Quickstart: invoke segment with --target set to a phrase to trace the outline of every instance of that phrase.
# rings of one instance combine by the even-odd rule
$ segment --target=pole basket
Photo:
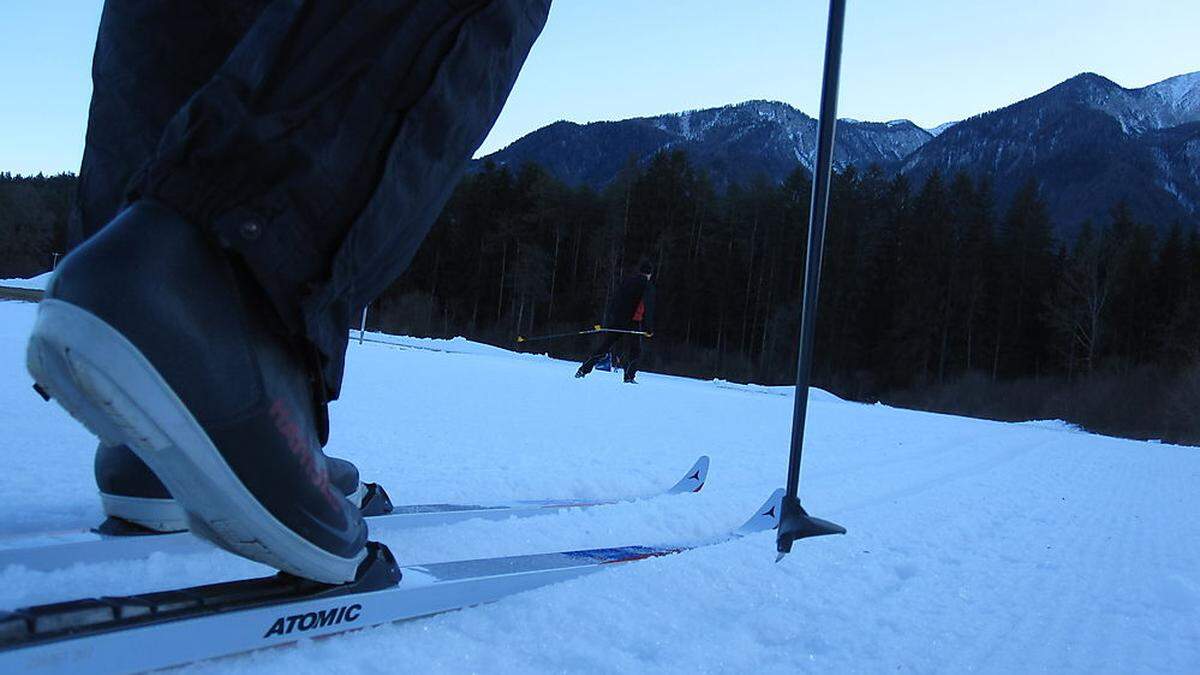
[[[827,535],[847,533],[845,528],[833,522],[810,516],[802,506],[798,498],[794,496],[784,496],[780,506],[781,510],[777,536],[777,550],[780,560],[786,554],[791,552],[793,541],[805,538]]]

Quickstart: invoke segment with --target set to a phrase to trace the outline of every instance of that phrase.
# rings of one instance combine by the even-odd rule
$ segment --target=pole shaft
[[[789,497],[797,497],[807,411],[808,390],[811,371],[823,246],[831,179],[832,159],[836,121],[837,98],[845,7],[845,0],[831,0],[828,25],[820,107],[817,151],[814,171],[809,223],[806,268],[801,324],[789,465],[786,489]]]
[[[517,341],[526,342],[530,342],[567,337],[597,334],[602,333],[617,333],[644,336],[648,334],[644,331],[606,328],[597,328],[572,332],[560,333],[528,337],[519,337]]]

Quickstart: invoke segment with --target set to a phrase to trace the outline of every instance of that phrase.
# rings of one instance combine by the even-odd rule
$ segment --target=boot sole
[[[105,515],[127,521],[156,532],[167,533],[189,530],[186,513],[176,500],[168,498],[135,497],[101,492],[100,495]],[[354,493],[345,496],[354,508],[360,508],[367,491],[365,484],[360,482]]]
[[[128,339],[95,315],[65,301],[50,299],[41,301],[27,352],[27,367],[32,376],[61,406],[107,444],[125,443],[150,467],[187,514],[191,531],[234,553],[301,577],[328,583],[342,583],[353,579],[366,550],[349,559],[335,555],[301,537],[275,518],[240,481],[194,417],[154,367]]]
[[[136,497],[110,494],[101,492],[100,495],[104,511],[107,516],[127,521],[156,532],[168,533],[189,530],[186,513],[175,499]]]

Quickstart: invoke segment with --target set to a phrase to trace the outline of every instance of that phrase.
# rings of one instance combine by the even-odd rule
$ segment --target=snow
[[[950,128],[959,123],[959,121],[957,120],[943,123],[927,130],[932,136],[937,137]]]
[[[809,512],[847,526],[849,535],[802,541],[784,562],[774,563],[774,537],[764,534],[690,553],[639,562],[464,611],[189,667],[195,673],[552,672],[1193,672],[1200,661],[1200,450],[1094,436],[1057,421],[1007,424],[848,402],[814,391],[801,492]],[[703,492],[528,519],[464,523],[438,529],[373,532],[406,563],[702,538],[739,523],[785,477],[792,399],[788,389],[640,374],[638,387],[602,371],[576,381],[575,364],[469,343],[367,335],[396,344],[351,341],[343,399],[333,407],[333,452],[358,462],[366,479],[383,482],[398,503],[650,492],[669,484],[702,452],[714,460]],[[7,450],[0,480],[0,535],[90,525],[101,517],[91,482],[92,438],[54,405],[44,403],[30,390],[22,355],[36,305],[0,301],[0,418]],[[0,569],[0,608],[56,601],[86,594],[127,594],[265,573],[263,567],[214,551],[37,573],[18,568]]]
[[[1085,81],[1088,86],[1081,94],[1081,101],[1089,107],[1109,114],[1120,123],[1125,133],[1138,134],[1151,130],[1169,128],[1200,120],[1200,71],[1176,76],[1138,89],[1126,89],[1104,78],[1093,76]]]
[[[20,278],[0,279],[0,287],[40,290],[45,290],[46,285],[49,281],[52,272],[47,272],[31,278]]]
[[[1200,118],[1200,71],[1172,77],[1144,88],[1143,91],[1159,99],[1160,104],[1177,111],[1182,115],[1184,119],[1189,121]]]

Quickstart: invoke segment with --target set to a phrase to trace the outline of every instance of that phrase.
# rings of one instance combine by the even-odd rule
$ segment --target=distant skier
[[[605,313],[605,327],[621,330],[645,332],[647,338],[653,334],[655,299],[655,288],[651,280],[653,268],[648,259],[639,261],[636,271],[626,276],[610,300]],[[635,378],[641,354],[642,335],[613,332],[604,334],[597,349],[577,370],[575,377],[583,379],[607,355],[611,352],[619,341],[623,343],[621,362],[624,366],[624,382],[636,384]]]

